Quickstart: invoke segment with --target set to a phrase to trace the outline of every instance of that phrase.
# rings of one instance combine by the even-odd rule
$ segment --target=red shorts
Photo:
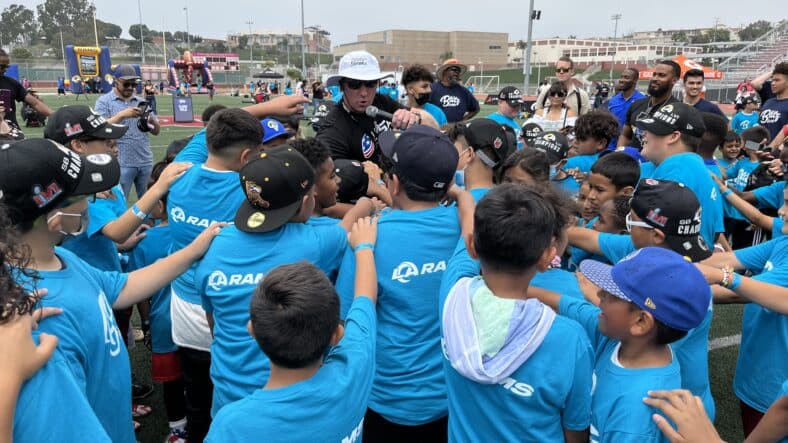
[[[177,352],[161,353],[151,353],[151,366],[152,380],[159,383],[169,382],[179,380],[182,376],[179,356]]]

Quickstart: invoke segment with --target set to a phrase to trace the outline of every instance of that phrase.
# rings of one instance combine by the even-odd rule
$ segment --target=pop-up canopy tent
[[[678,63],[681,68],[681,77],[688,71],[692,69],[699,69],[703,71],[705,80],[719,80],[723,78],[723,74],[722,71],[716,70],[702,65],[693,60],[687,58],[683,55],[677,55],[672,60],[677,63]],[[654,69],[652,69],[640,71],[639,78],[648,80],[654,75]]]

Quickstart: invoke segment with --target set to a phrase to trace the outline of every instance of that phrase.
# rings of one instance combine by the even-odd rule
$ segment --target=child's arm
[[[782,396],[771,405],[763,417],[750,435],[746,438],[745,443],[765,443],[782,441],[788,434],[788,396]]]
[[[252,105],[242,108],[243,109],[259,119],[272,116],[285,116],[303,112],[304,104],[310,102],[308,99],[300,95],[292,95],[288,96],[281,96],[265,102]]]
[[[569,244],[573,246],[584,250],[592,254],[599,255],[603,255],[599,245],[599,232],[592,229],[581,227],[573,227],[575,226],[568,228],[568,232]]]
[[[341,221],[340,224],[347,232],[351,232],[351,230],[355,225],[357,221],[365,217],[371,217],[376,211],[377,207],[375,203],[371,198],[363,197],[356,202],[356,203],[350,210],[346,212]]]
[[[452,186],[446,196],[457,202],[458,214],[462,234],[462,238],[472,234],[474,222],[475,202],[473,197],[469,192],[465,191],[457,186]]]
[[[738,210],[752,223],[771,232],[773,225],[773,218],[767,216],[761,212],[755,207],[730,190],[725,183],[715,175],[711,175],[719,187],[722,194],[726,200]]]
[[[714,267],[716,268],[731,267],[735,270],[741,270],[745,268],[745,267],[737,258],[734,252],[726,252],[722,253],[715,253],[710,257],[700,263],[705,265]]]
[[[685,442],[690,443],[697,442],[724,443],[717,433],[706,412],[701,399],[686,390],[673,390],[671,391],[648,391],[649,397],[644,398],[644,403],[661,411],[676,425],[677,429],[674,430],[670,422],[658,414],[653,414],[652,418],[660,430],[671,443]]]
[[[377,280],[375,263],[374,258],[374,246],[376,241],[377,227],[377,219],[370,217],[365,217],[358,219],[353,225],[349,237],[349,242],[354,252],[356,261],[354,297],[367,297],[375,304],[377,300]]]
[[[102,227],[101,231],[103,235],[118,243],[124,243],[140,226],[163,196],[168,192],[170,186],[192,166],[191,163],[178,163],[169,164],[162,172],[160,177],[136,203],[136,204],[127,210],[118,218],[108,223]]]
[[[150,265],[130,273],[127,281],[113,305],[114,309],[122,309],[127,308],[147,298],[168,284],[178,276],[187,270],[193,263],[204,255],[213,239],[226,224],[220,223],[213,225],[206,229],[188,245],[182,249]]]
[[[773,311],[788,315],[788,288],[773,284],[756,280],[745,276],[741,276],[741,282],[738,287],[732,290],[718,286],[712,286],[715,303],[745,303],[751,301],[756,303]],[[698,263],[695,265],[703,274],[706,278],[707,282],[712,285],[719,285],[723,277],[723,270]]]

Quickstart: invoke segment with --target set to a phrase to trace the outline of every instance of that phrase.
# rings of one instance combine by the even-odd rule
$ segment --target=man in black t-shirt
[[[0,49],[0,106],[4,107],[5,118],[13,127],[19,128],[16,115],[16,102],[25,102],[45,117],[49,116],[52,112],[50,108],[39,99],[29,94],[18,81],[5,75],[6,70],[10,64],[10,59],[8,55],[4,50]]]
[[[321,121],[316,138],[328,147],[334,159],[350,159],[360,161],[370,160],[380,165],[380,154],[377,144],[377,138],[380,133],[391,129],[404,129],[419,123],[421,119],[417,109],[412,112],[387,96],[377,93],[379,80],[387,76],[380,71],[377,60],[373,55],[365,51],[353,51],[343,56],[340,61],[338,74],[334,77],[339,77],[339,86],[343,93],[342,101]],[[394,115],[390,122],[380,117],[374,118],[365,114],[368,106],[375,106],[380,110]]]
[[[648,96],[632,103],[627,112],[626,122],[621,131],[618,142],[619,147],[632,146],[638,150],[642,150],[642,130],[635,127],[635,122],[640,118],[651,115],[664,105],[673,102],[679,102],[672,94],[673,87],[680,78],[681,68],[676,62],[669,60],[662,60],[655,66],[655,70],[648,87]]]

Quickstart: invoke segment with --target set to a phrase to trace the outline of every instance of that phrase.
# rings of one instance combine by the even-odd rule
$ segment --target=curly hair
[[[612,199],[614,210],[614,214],[615,218],[616,226],[620,228],[624,231],[626,230],[626,218],[629,213],[631,209],[630,203],[631,201],[631,196],[617,196]]]
[[[427,81],[433,83],[435,79],[431,72],[421,65],[416,64],[411,66],[402,73],[402,77],[401,81],[402,85],[407,85],[414,82],[419,81]]]
[[[39,277],[38,273],[29,267],[32,260],[29,246],[19,241],[17,232],[14,228],[6,212],[5,206],[0,203],[0,324],[4,324],[17,316],[30,314],[35,308],[40,298],[35,293],[35,285]],[[31,284],[32,292],[21,286],[19,282],[26,282]]]
[[[593,110],[577,118],[574,128],[576,138],[582,140],[590,138],[597,140],[609,142],[618,136],[619,122],[610,112],[603,110]]]
[[[298,139],[290,142],[289,145],[305,157],[312,167],[316,172],[330,157],[330,152],[325,145],[314,137],[310,137],[303,139]]]

